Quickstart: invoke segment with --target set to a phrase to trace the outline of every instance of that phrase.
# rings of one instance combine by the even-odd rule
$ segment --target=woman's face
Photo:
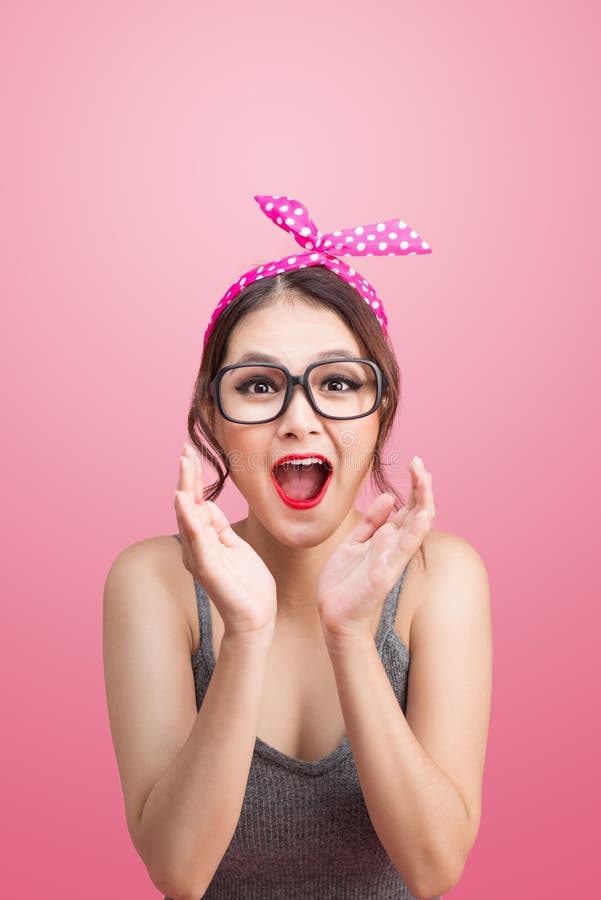
[[[259,424],[239,424],[228,421],[215,409],[213,429],[229,460],[230,476],[249,504],[249,519],[254,517],[278,542],[290,547],[311,547],[323,542],[339,528],[348,516],[356,517],[353,504],[368,475],[379,430],[379,411],[358,419],[336,420],[323,417],[312,408],[301,386],[295,386],[288,406],[282,415],[272,421]],[[337,314],[324,307],[310,306],[297,295],[286,294],[270,306],[248,314],[232,329],[222,367],[239,362],[242,356],[266,355],[286,367],[294,375],[301,375],[308,365],[326,354],[331,357],[346,355],[364,357],[363,352],[352,332]],[[333,465],[333,472],[323,499],[313,508],[296,509],[284,502],[274,482],[271,469],[279,459],[288,454],[318,454],[327,458]]]

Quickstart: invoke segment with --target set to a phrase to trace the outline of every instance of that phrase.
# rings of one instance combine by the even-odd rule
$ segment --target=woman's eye
[[[275,386],[271,383],[265,380],[253,379],[255,380],[248,380],[239,385],[237,389],[240,393],[261,394],[268,393],[270,389],[275,390]],[[256,387],[256,391],[252,389]]]
[[[361,385],[349,379],[336,378],[332,378],[323,383],[328,386],[328,390],[339,392],[346,390],[358,389]]]

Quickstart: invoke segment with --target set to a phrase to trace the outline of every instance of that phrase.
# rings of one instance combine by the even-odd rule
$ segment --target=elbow
[[[189,879],[185,881],[180,877],[173,877],[173,874],[167,876],[163,873],[159,873],[152,871],[148,867],[148,873],[153,883],[159,892],[168,900],[201,900],[207,888],[206,884],[199,889],[190,887],[192,881]]]
[[[457,886],[461,878],[463,871],[463,865],[459,865],[452,870],[442,868],[432,869],[411,885],[408,885],[410,890],[418,900],[436,900]]]
[[[457,886],[462,876],[465,860],[455,860],[453,864],[443,864],[438,861],[438,864],[432,863],[419,872],[413,873],[411,880],[406,882],[411,893],[419,900],[436,900]]]
[[[435,900],[457,886],[461,880],[468,856],[474,842],[474,837],[466,835],[462,847],[454,847],[452,851],[448,846],[443,849],[438,847],[436,851],[432,850],[424,864],[416,871],[412,873],[412,882],[408,884],[409,890],[420,900]]]
[[[461,876],[449,878],[431,878],[413,885],[408,885],[409,889],[414,897],[418,900],[439,900],[440,897],[455,887],[459,882]]]

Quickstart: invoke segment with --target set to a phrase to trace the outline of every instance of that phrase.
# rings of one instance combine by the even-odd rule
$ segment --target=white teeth
[[[324,461],[318,458],[312,457],[305,458],[296,460],[290,460],[282,464],[281,465],[285,468],[291,466],[295,467],[302,466],[307,467],[315,463],[320,463],[318,464],[324,465]]]

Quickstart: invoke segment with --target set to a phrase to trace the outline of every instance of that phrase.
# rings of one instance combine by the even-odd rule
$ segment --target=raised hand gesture
[[[391,590],[409,561],[424,540],[435,512],[431,476],[425,469],[420,458],[416,456],[410,463],[411,487],[407,503],[388,520],[394,501],[392,494],[384,493],[376,497],[361,520],[329,557],[319,577],[317,601],[324,637],[333,640],[371,631],[370,621],[376,608],[380,607],[384,597]]]
[[[275,581],[268,568],[250,545],[234,532],[224,514],[214,502],[203,500],[203,487],[200,460],[186,442],[180,461],[179,479],[174,501],[175,512],[181,539],[183,563],[196,580],[200,582],[215,604],[223,620],[226,634],[244,635],[249,637],[272,636],[277,608],[277,598]]]

